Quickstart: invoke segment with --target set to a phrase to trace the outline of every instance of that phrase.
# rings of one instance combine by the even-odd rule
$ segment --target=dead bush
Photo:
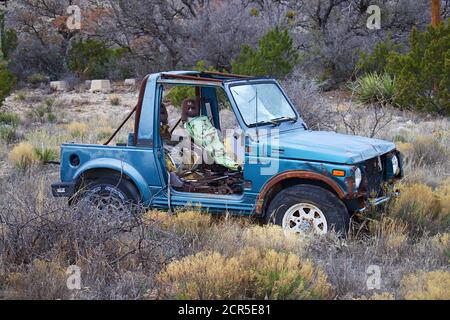
[[[66,285],[67,276],[65,273],[66,269],[60,265],[57,261],[47,261],[39,259],[35,259],[30,265],[23,267],[24,271],[10,273],[6,281],[6,298],[41,300],[46,300],[67,299],[70,293]]]
[[[296,70],[291,77],[285,80],[282,84],[288,95],[298,110],[302,118],[310,129],[315,130],[334,130],[335,126],[333,119],[333,111],[321,95],[321,90],[318,83],[313,79],[302,73],[298,70]]]
[[[92,207],[82,206],[67,207],[65,201],[57,201],[51,196],[50,183],[55,177],[47,168],[40,171],[31,171],[28,176],[19,175],[11,177],[0,197],[0,259],[5,265],[5,273],[18,271],[24,275],[17,284],[28,283],[28,277],[35,259],[50,261],[64,261],[65,265],[60,266],[66,268],[72,264],[80,266],[83,276],[83,285],[91,290],[80,292],[78,298],[143,298],[152,282],[153,277],[169,260],[183,256],[181,244],[176,235],[163,229],[157,222],[143,224],[138,208],[136,214],[121,214],[113,211],[108,216]],[[125,284],[129,271],[135,274],[134,283]],[[30,181],[30,175],[35,178]]]
[[[445,149],[434,136],[421,136],[412,142],[412,147],[410,153],[411,160],[419,165],[423,164],[432,165],[440,165],[448,161],[448,155]]]

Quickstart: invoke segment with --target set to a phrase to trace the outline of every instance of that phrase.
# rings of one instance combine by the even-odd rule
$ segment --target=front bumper
[[[53,197],[71,197],[74,193],[75,187],[75,183],[66,183],[60,182],[58,183],[54,183],[51,185]]]
[[[394,198],[398,197],[400,194],[400,192],[398,191],[394,191],[396,192],[393,192],[389,195],[371,199],[367,201],[367,205],[364,207],[357,210],[357,212],[362,213],[366,212],[367,211],[383,204]]]

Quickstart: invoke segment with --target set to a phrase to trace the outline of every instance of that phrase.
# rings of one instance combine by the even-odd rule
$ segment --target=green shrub
[[[8,29],[3,31],[3,35],[1,37],[1,50],[5,59],[8,59],[10,53],[16,48],[18,44],[18,40],[17,33],[14,29]]]
[[[234,73],[245,74],[256,76],[261,76],[270,75],[279,78],[283,78],[291,72],[299,60],[299,56],[293,45],[293,40],[289,35],[287,30],[281,30],[277,27],[270,31],[259,40],[259,46],[256,50],[247,45],[243,45],[239,56],[232,63],[232,69]]]
[[[46,98],[44,101],[44,103],[49,109],[52,108],[55,102],[55,99],[53,98]]]
[[[16,129],[13,127],[6,127],[0,126],[0,139],[3,140],[9,144],[15,141],[17,137]]]
[[[361,73],[373,73],[384,74],[388,59],[392,52],[401,52],[402,46],[394,43],[391,38],[391,34],[389,34],[386,39],[376,44],[372,53],[370,54],[363,52],[360,55],[359,60],[357,64],[357,70]]]
[[[192,86],[176,86],[169,91],[165,98],[170,101],[173,106],[177,107],[181,107],[182,102],[186,99],[195,99],[195,88]],[[204,61],[201,60],[197,62],[195,67],[193,67],[193,70],[202,72],[203,71],[218,71],[212,67],[207,67]]]
[[[35,73],[27,77],[27,82],[33,86],[37,86],[43,83],[46,83],[48,79],[47,78],[45,75],[39,73]]]
[[[53,112],[49,112],[48,114],[47,112],[47,120],[50,122],[56,122],[57,118],[57,117]]]
[[[419,32],[414,28],[410,36],[410,50],[405,54],[393,52],[389,55],[386,71],[395,77],[397,90],[395,101],[401,106],[414,109],[435,112],[450,116],[450,18],[446,23],[442,23],[437,28],[430,27],[424,32]]]
[[[68,66],[70,70],[85,78],[99,79],[108,77],[108,73],[113,70],[117,71],[119,68],[122,74],[127,74],[127,70],[123,70],[126,68],[117,62],[125,55],[126,50],[122,48],[109,48],[106,42],[93,39],[86,40],[81,40],[75,43],[69,51],[68,58]]]
[[[360,101],[364,103],[372,103],[376,102],[383,103],[387,103],[391,102],[394,98],[396,91],[396,84],[395,80],[387,73],[380,75],[376,73],[369,73],[358,78],[350,87]]]
[[[49,162],[50,161],[54,161],[58,159],[58,151],[54,149],[42,146],[41,148],[34,148],[33,151],[36,158],[41,164],[45,164]]]
[[[48,112],[51,112],[50,108],[45,104],[40,104],[40,105],[36,107],[33,111],[34,114],[38,119],[43,120],[45,116]]]
[[[13,127],[17,127],[20,123],[20,119],[18,115],[14,113],[10,112],[0,112],[0,124],[8,125]]]
[[[7,68],[7,66],[5,62],[0,62],[0,105],[2,104],[4,100],[9,94],[15,85],[16,83],[16,78]]]
[[[22,91],[18,91],[16,94],[16,100],[22,101],[26,100],[27,97],[26,92]]]

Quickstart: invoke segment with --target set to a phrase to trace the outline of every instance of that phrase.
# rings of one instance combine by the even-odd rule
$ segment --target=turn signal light
[[[345,175],[345,171],[343,170],[338,170],[334,169],[333,171],[332,169],[332,175],[335,176],[340,177],[344,177]]]

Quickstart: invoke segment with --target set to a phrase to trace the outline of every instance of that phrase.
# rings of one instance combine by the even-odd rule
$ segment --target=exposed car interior
[[[168,183],[175,191],[227,195],[242,194],[244,181],[242,168],[243,164],[238,160],[236,148],[243,148],[243,143],[237,143],[237,139],[231,138],[224,142],[224,137],[220,129],[220,123],[219,102],[215,93],[212,97],[201,97],[201,87],[195,87],[195,97],[189,97],[183,100],[176,121],[168,111],[168,105],[174,108],[170,100],[161,102],[160,111],[160,135],[165,153],[165,165],[168,172]]]

